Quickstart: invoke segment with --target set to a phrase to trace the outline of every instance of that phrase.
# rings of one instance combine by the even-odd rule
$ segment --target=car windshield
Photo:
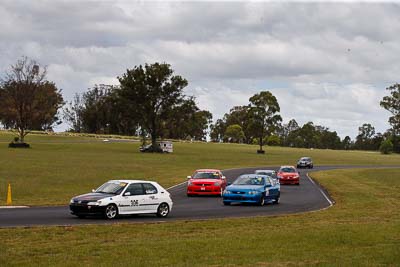
[[[302,158],[299,160],[303,161],[307,161],[308,162],[312,160],[309,158]]]
[[[264,185],[265,181],[263,177],[241,176],[235,180],[233,184],[236,185]]]
[[[280,172],[281,170],[281,172],[290,173],[295,173],[296,172],[294,168],[281,168]]]
[[[273,178],[276,178],[277,176],[275,171],[256,171],[256,174],[263,175],[267,175]]]
[[[195,179],[219,179],[220,177],[219,173],[215,172],[196,172],[193,177]]]
[[[98,188],[95,192],[97,193],[101,193],[116,194],[116,195],[121,193],[126,186],[128,184],[124,182],[107,182]]]

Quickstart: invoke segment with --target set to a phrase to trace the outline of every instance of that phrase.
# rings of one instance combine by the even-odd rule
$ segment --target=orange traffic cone
[[[6,205],[12,205],[12,198],[11,189],[11,185],[9,182],[8,187],[7,196]]]

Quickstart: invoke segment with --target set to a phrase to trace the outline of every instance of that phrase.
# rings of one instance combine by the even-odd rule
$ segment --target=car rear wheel
[[[157,211],[157,217],[167,217],[169,213],[169,205],[166,203],[161,203],[158,208]]]
[[[117,217],[118,215],[118,209],[116,205],[114,204],[110,204],[106,207],[105,212],[105,217],[108,219],[113,219]]]

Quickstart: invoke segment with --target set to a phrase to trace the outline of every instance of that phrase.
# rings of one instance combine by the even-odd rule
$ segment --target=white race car
[[[72,198],[69,206],[72,214],[82,218],[91,215],[103,215],[108,219],[113,219],[119,215],[140,214],[155,214],[159,217],[167,217],[172,208],[173,203],[171,198],[169,192],[157,183],[152,181],[136,180],[110,180],[91,193],[78,196]]]

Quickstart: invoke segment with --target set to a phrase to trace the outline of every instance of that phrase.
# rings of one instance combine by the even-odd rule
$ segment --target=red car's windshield
[[[196,172],[192,178],[195,179],[220,179],[220,177],[219,173],[215,172],[197,172],[197,174]]]
[[[295,169],[291,168],[284,168],[280,169],[280,172],[290,173],[294,173],[297,171]]]

